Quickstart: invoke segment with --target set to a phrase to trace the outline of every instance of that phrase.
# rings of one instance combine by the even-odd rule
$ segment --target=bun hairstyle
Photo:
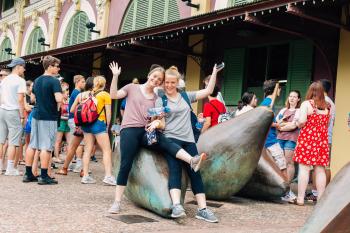
[[[245,92],[242,96],[241,100],[238,101],[238,107],[237,105],[238,110],[240,110],[245,106],[249,105],[254,97],[255,93],[253,92]]]
[[[93,81],[94,86],[93,88],[93,92],[95,92],[99,90],[103,90],[105,87],[106,83],[106,79],[102,76],[96,76]]]
[[[94,86],[94,79],[96,78],[92,77],[88,77],[86,80],[86,82],[84,90],[87,91],[92,91]]]
[[[165,71],[164,67],[161,66],[157,64],[152,64],[150,68],[150,70],[147,76],[148,77],[153,73],[157,71],[158,71],[164,74],[165,72]]]
[[[177,67],[176,66],[172,66],[170,67],[165,71],[165,75],[174,76],[176,77],[178,81],[181,79],[181,74],[179,72]]]

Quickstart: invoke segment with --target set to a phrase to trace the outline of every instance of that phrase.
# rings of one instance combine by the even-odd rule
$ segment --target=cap
[[[18,65],[25,65],[25,60],[19,57],[12,59],[11,63],[7,65],[8,67],[12,68]]]

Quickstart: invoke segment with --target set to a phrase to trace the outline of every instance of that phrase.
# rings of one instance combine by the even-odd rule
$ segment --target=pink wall
[[[46,13],[42,13],[40,16],[44,21],[48,30],[49,30],[49,18],[47,13],[45,12]]]
[[[109,18],[108,32],[107,35],[109,36],[119,34],[119,31],[121,26],[122,20],[124,16],[124,12],[126,11],[129,4],[130,0],[121,0],[117,1],[111,1],[110,13]]]
[[[62,11],[59,19],[59,31],[61,30],[61,26],[64,18],[66,14],[69,9],[74,3],[71,1],[64,1],[64,3],[62,7]]]

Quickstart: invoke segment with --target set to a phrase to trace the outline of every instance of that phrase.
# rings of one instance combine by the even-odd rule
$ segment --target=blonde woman
[[[168,106],[170,110],[162,120],[163,134],[172,142],[179,146],[193,156],[197,155],[198,151],[196,145],[191,123],[191,109],[189,104],[208,97],[213,91],[215,86],[217,73],[223,68],[217,69],[216,65],[215,65],[211,76],[205,89],[189,92],[179,92],[178,86],[182,76],[174,65],[165,71],[164,89],[165,93],[165,97],[159,97],[154,105],[157,107]],[[181,183],[182,167],[184,167],[190,179],[193,193],[195,195],[198,205],[197,213],[195,217],[202,220],[213,223],[218,221],[214,214],[206,207],[206,197],[200,172],[194,172],[189,165],[173,157],[166,153],[166,157],[169,169],[169,184],[170,194],[173,204],[171,217],[176,218],[182,217],[186,215],[183,207],[180,203],[181,191]]]
[[[112,154],[109,137],[107,130],[109,126],[111,118],[111,99],[109,94],[104,90],[106,82],[105,78],[101,76],[96,76],[98,77],[93,78],[93,88],[90,92],[89,90],[79,94],[76,99],[71,108],[71,112],[74,112],[78,104],[87,99],[91,94],[95,97],[97,101],[97,109],[99,116],[97,120],[93,124],[89,125],[81,126],[84,133],[84,140],[85,144],[83,158],[83,175],[81,183],[86,184],[92,184],[97,182],[89,174],[89,168],[90,156],[94,147],[95,139],[102,151],[103,155],[103,161],[105,169],[105,176],[103,180],[104,183],[110,185],[117,185],[114,177],[112,174],[112,165],[111,154]],[[89,81],[90,83],[92,78],[89,78],[86,83],[87,86]]]

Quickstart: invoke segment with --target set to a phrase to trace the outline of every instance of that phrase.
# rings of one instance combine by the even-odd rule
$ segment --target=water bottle
[[[151,108],[148,109],[148,116],[150,117],[159,116],[163,113],[167,113],[170,112],[170,108],[167,106],[163,107],[159,107]]]
[[[146,133],[147,139],[148,146],[149,145],[153,145],[151,144],[157,143],[157,137],[156,130],[152,130],[154,131],[148,132]]]
[[[201,122],[197,121],[195,125],[195,127],[199,130],[201,130],[203,128],[204,122]]]

